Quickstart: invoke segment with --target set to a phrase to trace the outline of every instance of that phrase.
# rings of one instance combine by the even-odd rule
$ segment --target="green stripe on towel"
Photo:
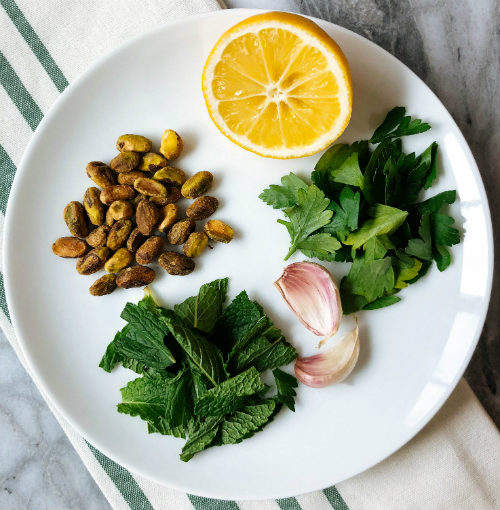
[[[4,148],[0,144],[0,210],[5,214],[7,202],[14,177],[15,176],[16,168],[14,164]]]
[[[235,501],[226,500],[222,500],[207,498],[188,494],[188,497],[195,510],[239,510],[239,507]]]
[[[60,93],[67,87],[68,81],[52,57],[49,52],[32,27],[14,0],[0,0],[0,3],[15,26],[40,62]]]
[[[302,510],[301,507],[296,498],[292,497],[288,497],[290,498],[277,499],[276,502],[280,508],[282,510]]]
[[[144,493],[132,475],[124,468],[110,459],[95,448],[91,444],[87,442],[88,447],[96,459],[113,482],[129,506],[133,510],[154,510],[154,509]]]
[[[332,506],[334,510],[350,510],[349,508],[338,491],[335,486],[333,486],[323,490],[324,495],[325,495]]]
[[[33,99],[4,55],[0,51],[0,84],[1,84],[32,130],[35,130],[41,120],[43,115],[40,109]]]
[[[3,274],[1,272],[0,275],[0,307],[5,314],[9,321],[11,321],[7,305],[5,293]]]

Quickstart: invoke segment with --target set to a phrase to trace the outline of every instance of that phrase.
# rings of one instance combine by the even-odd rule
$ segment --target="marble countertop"
[[[440,98],[457,122],[470,146],[480,169],[489,197],[495,237],[495,248],[500,251],[500,162],[498,149],[500,145],[500,111],[498,97],[500,82],[500,3],[496,0],[397,0],[243,0],[225,0],[228,7],[253,7],[289,10],[323,18],[352,30],[375,42],[396,56],[421,77]],[[0,438],[0,509],[109,509],[109,505],[89,474],[6,340],[0,332]],[[500,397],[497,389],[500,384],[500,280],[498,270],[495,274],[490,308],[481,339],[466,373],[468,382],[496,424],[500,429]]]

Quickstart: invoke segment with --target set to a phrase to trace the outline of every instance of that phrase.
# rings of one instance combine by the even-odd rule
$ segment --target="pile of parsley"
[[[118,412],[140,417],[147,422],[148,432],[187,438],[180,456],[181,460],[188,461],[197,453],[211,446],[238,443],[259,431],[274,418],[284,404],[294,412],[296,378],[277,368],[292,362],[298,354],[265,314],[263,308],[243,291],[225,308],[228,278],[202,285],[197,296],[190,297],[170,310],[159,306],[148,293],[138,304],[127,303],[121,315],[127,323],[108,346],[99,366],[109,372],[118,364],[141,375],[121,389],[122,402],[117,405]],[[272,369],[276,386],[276,396],[267,396],[271,388],[261,382],[260,373]]]
[[[419,203],[421,190],[430,188],[436,178],[436,159],[438,147],[434,141],[421,155],[407,154],[402,149],[401,137],[421,133],[430,129],[430,125],[407,115],[404,106],[392,109],[370,139],[348,144],[335,144],[321,157],[311,175],[313,184],[309,184],[292,173],[281,178],[281,185],[272,185],[261,194],[260,198],[275,209],[282,209],[288,220],[277,220],[286,227],[291,239],[291,245],[285,261],[298,249],[307,257],[328,261],[353,262],[348,275],[342,280],[340,289],[343,309],[346,314],[362,309],[378,309],[401,301],[396,294],[403,288],[415,282],[425,274],[434,259],[440,272],[449,266],[451,259],[448,247],[460,242],[459,231],[453,227],[454,219],[441,211],[445,204],[452,204],[456,198],[456,191],[445,191]]]

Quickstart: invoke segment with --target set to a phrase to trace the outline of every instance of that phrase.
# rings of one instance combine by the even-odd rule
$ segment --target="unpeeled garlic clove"
[[[337,342],[327,350],[313,356],[297,359],[295,363],[295,373],[297,378],[303,383],[311,387],[318,388],[323,387],[340,382],[346,378],[351,372],[356,364],[359,354],[359,329],[356,324],[356,327],[345,335],[343,339]]]
[[[316,335],[329,337],[335,334],[338,329],[342,315],[342,310],[339,291],[329,272],[321,265],[310,262],[300,262],[291,264],[285,268],[282,276],[274,283],[290,308],[304,325],[308,329]]]

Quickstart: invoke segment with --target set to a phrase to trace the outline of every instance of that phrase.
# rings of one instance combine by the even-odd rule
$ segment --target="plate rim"
[[[17,326],[17,315],[12,304],[10,289],[15,285],[10,276],[10,245],[14,227],[10,212],[12,200],[17,194],[21,175],[28,171],[26,163],[40,134],[56,113],[65,99],[86,77],[116,54],[144,39],[175,26],[192,23],[207,18],[244,14],[248,16],[268,12],[284,12],[274,9],[234,8],[213,11],[165,22],[125,41],[100,57],[68,85],[47,111],[28,142],[16,172],[11,188],[5,215],[3,261],[3,269],[5,293],[12,326],[31,376],[44,398],[80,436],[112,460],[130,471],[164,486],[199,496],[219,499],[248,501],[256,498],[246,495],[236,497],[224,495],[216,491],[207,493],[193,490],[186,485],[175,483],[170,484],[159,478],[137,470],[126,461],[122,461],[119,455],[109,451],[107,447],[91,434],[87,434],[66,412],[63,406],[58,406],[58,400],[45,385],[37,370],[35,361],[28,355],[26,344]],[[485,218],[488,265],[487,283],[483,306],[480,316],[481,329],[479,329],[464,356],[462,364],[451,382],[433,406],[395,447],[359,471],[343,479],[332,481],[330,485],[342,482],[368,470],[392,455],[405,445],[423,429],[442,407],[456,387],[470,361],[479,341],[489,308],[490,304],[494,270],[494,256],[493,233],[490,208],[482,177],[472,152],[463,134],[447,108],[428,85],[404,63],[379,45],[357,33],[324,19],[299,14],[321,25],[326,23],[338,30],[346,33],[363,44],[371,45],[373,50],[380,52],[400,65],[423,85],[427,90],[442,106],[447,115],[464,152],[479,190]],[[278,499],[296,496],[298,494],[292,490],[285,493],[266,495],[265,499]],[[321,490],[325,488],[314,486],[309,491]]]

